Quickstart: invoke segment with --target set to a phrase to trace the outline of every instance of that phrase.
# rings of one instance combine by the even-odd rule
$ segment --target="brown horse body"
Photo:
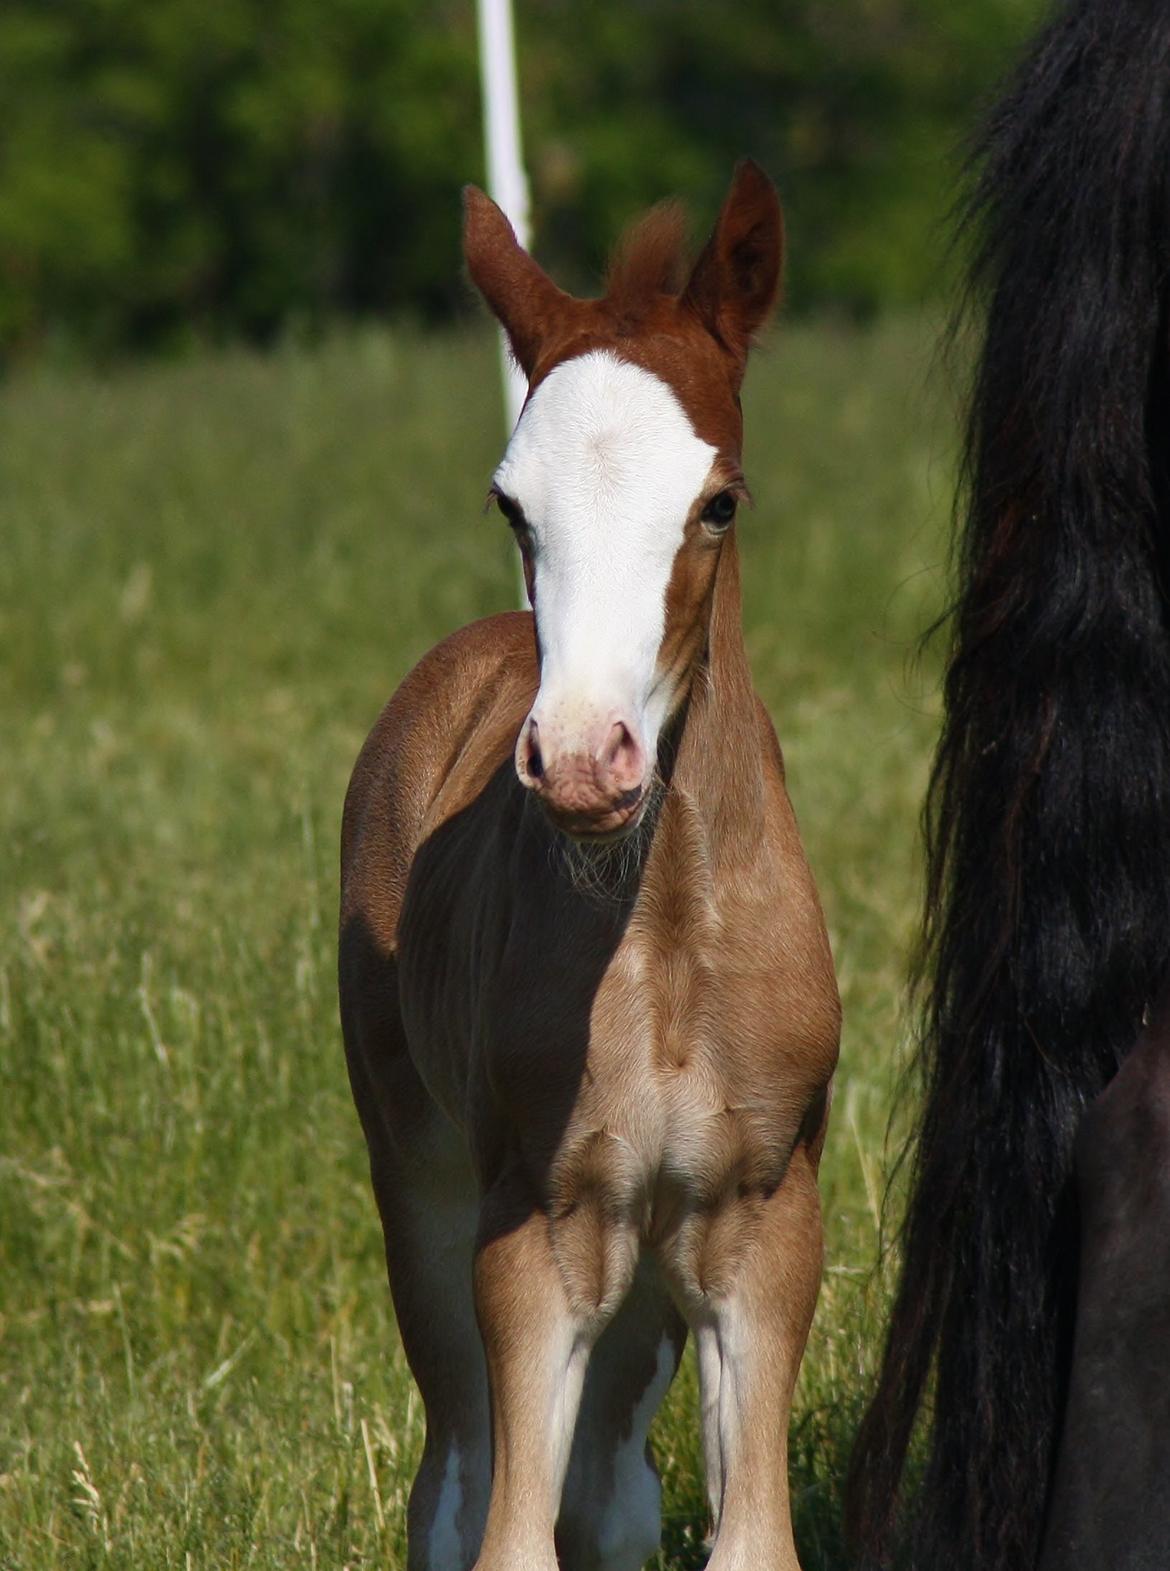
[[[785,789],[780,749],[750,680],[741,629],[736,545],[712,499],[739,470],[734,369],[728,409],[704,413],[675,374],[668,384],[715,457],[678,534],[645,707],[623,697],[594,706],[542,699],[557,630],[542,623],[542,570],[552,585],[551,538],[521,539],[537,616],[501,615],[462,630],[429,653],[390,701],[361,754],[347,798],[343,836],[342,1013],[353,1089],[366,1134],[401,1336],[427,1410],[427,1446],[410,1502],[411,1571],[635,1571],[657,1548],[660,1489],[646,1450],[646,1429],[678,1365],[688,1326],[698,1342],[704,1448],[718,1571],[778,1571],[795,1566],[786,1481],[786,1415],[820,1280],[821,1238],[816,1176],[838,1039],[838,1003],[823,922]],[[775,292],[759,275],[760,219],[772,188],[746,165],[695,275],[722,265],[721,294]],[[468,262],[483,287],[482,246],[508,244],[482,196],[469,203]],[[688,298],[653,291],[651,319],[671,304],[707,359],[693,276]],[[653,376],[654,333],[612,338],[618,360]],[[535,376],[522,326],[486,286],[535,388],[571,351]],[[594,312],[584,353],[605,349],[594,302],[572,302]],[[681,364],[686,338],[675,332],[666,363]],[[657,733],[651,722],[664,683],[669,690]]]

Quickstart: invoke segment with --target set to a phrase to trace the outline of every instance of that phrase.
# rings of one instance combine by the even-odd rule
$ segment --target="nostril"
[[[611,727],[602,756],[604,769],[621,789],[626,790],[640,785],[644,771],[644,761],[642,748],[624,722],[618,721]]]
[[[536,720],[530,719],[524,731],[520,754],[522,774],[530,782],[538,780],[543,776],[544,768],[539,742],[539,735]]]

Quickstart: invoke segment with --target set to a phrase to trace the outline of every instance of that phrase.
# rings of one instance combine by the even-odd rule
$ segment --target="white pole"
[[[527,249],[529,242],[529,203],[527,183],[522,161],[511,0],[477,0],[480,66],[489,193],[510,220],[521,245]],[[526,379],[512,362],[501,330],[501,356],[508,435],[512,432],[519,417],[527,390]]]

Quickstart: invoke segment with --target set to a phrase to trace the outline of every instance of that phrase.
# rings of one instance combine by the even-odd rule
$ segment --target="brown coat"
[[[782,755],[748,672],[741,628],[736,540],[706,531],[699,498],[671,573],[658,666],[680,695],[657,741],[637,820],[625,839],[583,844],[558,828],[551,764],[529,779],[516,749],[541,681],[538,641],[529,613],[496,616],[455,633],[423,658],[386,707],[359,757],[346,802],[342,845],[341,1002],[353,1087],[365,1129],[403,1341],[427,1406],[428,1440],[409,1513],[411,1571],[550,1571],[555,1564],[632,1571],[656,1546],[657,1486],[644,1458],[645,1427],[675,1368],[688,1324],[698,1340],[709,1492],[717,1528],[713,1571],[795,1567],[784,1477],[787,1409],[819,1282],[821,1243],[815,1181],[837,1051],[840,1014],[824,924],[784,784]],[[737,378],[724,374],[721,413],[693,411],[674,363],[664,376],[716,452],[711,486],[739,483]],[[742,172],[720,225],[760,191]],[[653,362],[660,325],[630,352],[631,364]],[[676,332],[668,359],[684,359],[685,339]]]

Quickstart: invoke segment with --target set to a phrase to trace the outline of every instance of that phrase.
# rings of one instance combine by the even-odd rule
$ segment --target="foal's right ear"
[[[471,279],[507,333],[515,359],[530,380],[541,350],[558,315],[563,315],[575,302],[555,285],[520,245],[509,221],[497,204],[473,184],[464,188],[463,248]]]

